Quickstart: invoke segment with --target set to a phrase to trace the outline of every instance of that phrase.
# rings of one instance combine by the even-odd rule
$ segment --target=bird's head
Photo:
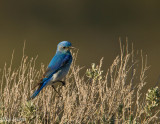
[[[70,51],[70,49],[75,48],[71,46],[73,45],[68,41],[63,41],[59,43],[57,47],[57,51],[60,51],[65,53],[66,52]]]

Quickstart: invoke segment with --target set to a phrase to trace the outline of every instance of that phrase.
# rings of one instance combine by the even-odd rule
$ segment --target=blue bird
[[[66,41],[63,41],[59,43],[57,47],[57,50],[55,55],[50,62],[47,69],[46,68],[46,72],[43,75],[41,81],[40,79],[39,83],[34,87],[39,86],[38,88],[33,94],[30,98],[29,100],[32,99],[34,99],[39,93],[42,89],[48,85],[52,85],[53,88],[55,89],[53,85],[54,83],[59,82],[61,82],[64,86],[65,84],[65,82],[61,80],[65,77],[69,70],[70,66],[72,62],[72,56],[70,52],[70,49],[74,48],[70,42]],[[56,89],[55,91],[57,92]]]

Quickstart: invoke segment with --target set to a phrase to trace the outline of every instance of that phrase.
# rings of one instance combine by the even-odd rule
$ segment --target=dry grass
[[[31,90],[34,84],[44,71],[44,67],[43,63],[41,67],[38,71],[35,67],[36,63],[36,58],[29,59],[24,53],[23,55],[21,63],[18,69],[12,69],[12,64],[13,58],[11,59],[11,63],[9,66],[5,65],[2,72],[2,76],[0,80],[0,122],[5,124],[8,120],[8,123],[30,123],[37,124],[44,123],[48,124],[53,123],[53,124],[58,123],[62,124],[65,123],[88,123],[92,124],[93,123],[116,124],[120,123],[127,124],[135,124],[158,123],[158,116],[160,116],[160,108],[152,112],[152,109],[147,108],[147,102],[145,92],[141,92],[145,89],[146,81],[146,72],[148,68],[147,63],[147,58],[144,59],[141,53],[139,58],[139,54],[134,55],[134,51],[133,49],[129,52],[127,44],[125,47],[120,44],[120,56],[119,54],[105,74],[101,69],[103,61],[101,58],[99,65],[92,64],[91,69],[86,69],[86,74],[82,75],[78,73],[83,69],[75,64],[77,53],[73,53],[74,61],[71,68],[69,73],[66,78],[66,87],[59,86],[57,88],[62,97],[58,97],[58,96],[51,87],[47,87],[33,100],[29,102],[26,101],[33,91]],[[153,109],[158,108],[160,103],[156,103],[159,105],[152,106]],[[137,62],[137,58],[139,59]]]

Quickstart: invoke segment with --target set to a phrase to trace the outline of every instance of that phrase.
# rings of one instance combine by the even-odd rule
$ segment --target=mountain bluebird
[[[58,44],[57,49],[55,56],[54,56],[49,64],[47,70],[46,68],[46,72],[43,75],[42,79],[40,81],[36,86],[40,86],[38,88],[33,94],[30,98],[29,100],[32,99],[34,99],[39,93],[42,89],[48,85],[52,85],[53,88],[55,89],[53,85],[54,83],[59,82],[61,82],[64,86],[65,84],[65,82],[61,80],[65,77],[69,70],[70,66],[72,62],[72,56],[70,52],[70,48],[71,49],[75,47],[72,47],[71,43],[67,41],[63,41]],[[57,92],[56,89],[55,91]]]

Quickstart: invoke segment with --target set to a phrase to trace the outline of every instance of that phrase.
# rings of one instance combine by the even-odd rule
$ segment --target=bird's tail
[[[28,100],[28,101],[34,99],[36,97],[46,84],[45,81],[44,83],[40,83],[38,88]]]

